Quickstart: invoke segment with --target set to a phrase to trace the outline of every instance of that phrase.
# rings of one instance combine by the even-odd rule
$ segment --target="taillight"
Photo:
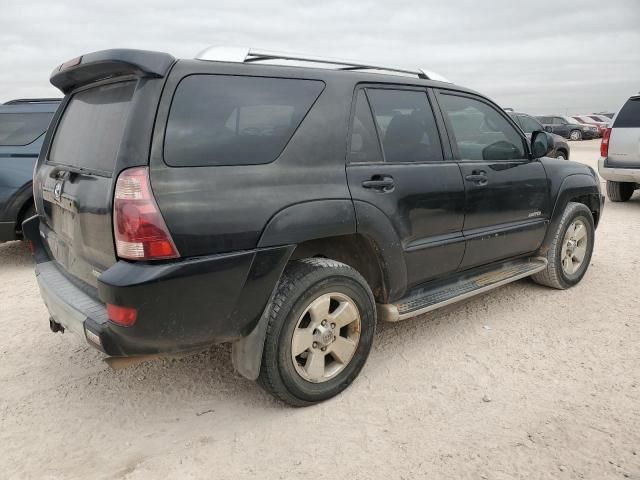
[[[119,325],[129,327],[134,325],[137,319],[137,311],[135,308],[127,307],[120,306],[111,304],[107,304],[107,315],[110,321]]]
[[[602,138],[600,149],[600,155],[603,157],[607,157],[608,155],[609,141],[611,133],[611,128],[607,128],[604,132]]]
[[[148,169],[144,167],[136,167],[123,171],[119,176],[115,187],[113,214],[114,218],[114,233],[118,257],[131,260],[151,260],[177,258],[179,254],[153,196],[149,180]]]

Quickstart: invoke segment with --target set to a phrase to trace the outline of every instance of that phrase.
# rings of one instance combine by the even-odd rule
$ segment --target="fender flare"
[[[356,233],[361,233],[372,241],[381,261],[385,285],[393,286],[388,293],[400,298],[406,288],[406,268],[399,239],[391,223],[384,213],[372,205],[364,202],[353,201],[349,200],[318,200],[293,205],[282,210],[272,217],[264,229],[258,244],[258,248],[274,247],[281,245],[294,245],[309,240]],[[277,281],[261,316],[253,330],[247,335],[232,344],[232,362],[236,371],[247,379],[256,380],[259,375],[270,310],[277,286]],[[289,250],[289,256],[293,253],[294,247]]]
[[[19,219],[19,215],[22,209],[33,197],[33,192],[32,181],[30,180],[15,191],[15,192],[9,199],[6,204],[4,212],[1,212],[7,221],[12,221],[16,222],[16,227]]]
[[[356,224],[354,208],[351,199],[328,199],[326,200],[316,200],[294,204],[283,209],[273,215],[266,225],[258,242],[258,248],[295,244],[309,240],[356,233]]]
[[[564,211],[567,205],[572,198],[581,197],[586,197],[590,198],[590,205],[586,205],[599,214],[601,213],[600,192],[596,178],[588,174],[578,173],[566,177],[562,182],[557,192],[548,228],[541,248],[546,248],[550,243]]]

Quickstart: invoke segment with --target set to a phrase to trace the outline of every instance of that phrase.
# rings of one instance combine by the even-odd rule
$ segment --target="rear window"
[[[44,134],[54,113],[0,113],[0,146],[23,146],[28,145]]]
[[[638,98],[633,98],[628,100],[619,112],[613,125],[613,127],[624,128],[640,128],[640,97]]]
[[[49,158],[51,162],[85,169],[109,172],[113,171],[129,113],[131,101],[136,85],[136,81],[128,81],[91,88],[77,93],[73,95],[59,123],[51,148]]]
[[[172,166],[198,166],[243,165],[269,163],[278,157],[324,87],[324,83],[320,81],[276,78],[212,75],[193,75],[181,80],[173,98],[165,136],[164,156],[166,163]]]

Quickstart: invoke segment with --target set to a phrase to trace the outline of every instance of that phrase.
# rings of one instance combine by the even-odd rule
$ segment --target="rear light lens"
[[[611,128],[607,128],[604,132],[602,138],[600,149],[600,155],[603,157],[607,157],[608,155],[609,141],[611,133]]]
[[[107,304],[107,315],[110,321],[118,325],[122,326],[129,327],[134,325],[137,319],[137,309],[129,307],[125,307],[111,304]]]
[[[116,185],[114,199],[114,233],[118,257],[130,260],[152,260],[178,258],[179,254],[152,194],[147,167],[135,167],[124,171],[119,175]]]
[[[70,60],[62,64],[59,69],[61,71],[72,67],[80,64],[82,59],[82,56],[81,56]]]

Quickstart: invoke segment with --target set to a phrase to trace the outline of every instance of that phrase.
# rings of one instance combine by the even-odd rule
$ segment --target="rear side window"
[[[452,135],[457,146],[459,160],[512,160],[525,158],[523,139],[516,129],[495,109],[483,102],[469,97],[445,94],[441,94],[439,98],[443,112],[450,126]]]
[[[197,166],[242,165],[269,163],[278,157],[323,89],[324,83],[320,81],[291,79],[214,75],[193,75],[181,80],[173,98],[165,136],[164,156],[166,163],[172,166]]]
[[[443,161],[443,155],[435,119],[425,92],[421,91],[376,89],[368,89],[367,94],[369,98],[383,146],[385,161],[393,163],[408,162]]]
[[[59,123],[50,151],[49,158],[51,162],[85,169],[112,172],[115,166],[117,154],[122,140],[136,82],[130,81],[96,87],[81,91],[73,95]]]
[[[613,127],[622,128],[640,128],[640,97],[634,98],[628,100],[619,112],[613,125]]]
[[[43,134],[44,134],[54,113],[0,113],[0,146],[24,146],[33,142]]]

